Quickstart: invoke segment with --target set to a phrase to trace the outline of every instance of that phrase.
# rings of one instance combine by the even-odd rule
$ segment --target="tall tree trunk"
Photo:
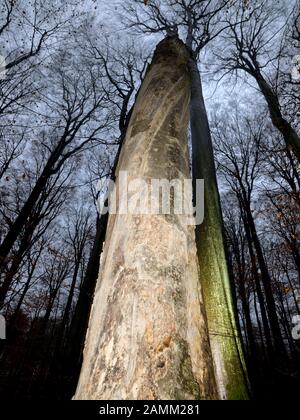
[[[63,346],[65,335],[68,328],[72,306],[76,286],[79,272],[83,249],[81,249],[77,258],[74,269],[70,290],[68,296],[66,305],[63,314],[60,324],[61,324],[58,332],[55,337],[57,341],[57,348],[56,350],[59,355],[60,350]]]
[[[243,353],[236,321],[235,311],[232,299],[232,293],[226,257],[223,224],[216,174],[211,136],[204,101],[200,76],[196,61],[191,58],[190,63],[192,78],[191,122],[193,159],[193,180],[204,179],[205,183],[205,221],[196,228],[196,236],[200,269],[200,278],[203,291],[208,320],[209,333],[219,394],[222,399],[247,399],[248,395],[246,370]]]
[[[97,280],[99,272],[100,255],[101,255],[105,238],[108,216],[103,214],[101,217],[97,217],[96,230],[95,238],[82,285],[80,291],[79,296],[66,341],[64,363],[64,374],[68,379],[67,394],[74,395],[75,389],[78,379],[82,362],[82,356],[87,328]]]
[[[256,345],[255,341],[253,328],[249,303],[247,300],[245,286],[243,280],[241,280],[238,285],[240,295],[245,319],[246,332],[248,340],[249,346],[250,360],[255,359],[256,355]]]
[[[260,342],[262,346],[262,349],[261,349],[264,355],[264,360],[267,359],[266,356],[265,340],[265,336],[264,336],[258,309],[257,300],[257,294],[255,289],[253,296],[255,314],[258,328],[260,338]],[[253,287],[255,285],[254,281],[253,283]]]
[[[40,334],[44,334],[46,331],[54,305],[59,289],[55,287],[54,291],[49,294],[49,299],[48,303],[46,307],[45,314],[42,319],[40,324],[39,331]]]
[[[101,268],[93,304],[86,343],[83,364],[75,399],[188,399],[217,398],[201,289],[198,279],[198,268],[193,227],[186,225],[186,217],[179,215],[119,215],[109,216],[106,241],[101,260]],[[189,178],[189,164],[187,138],[187,131],[190,90],[190,80],[188,66],[189,55],[184,45],[176,38],[166,38],[158,47],[139,94],[128,129],[117,171],[117,180],[120,171],[127,171],[129,181],[138,178],[146,180],[157,179]]]
[[[255,222],[251,211],[250,206],[246,209],[247,215],[247,220],[251,236],[256,253],[259,267],[261,272],[261,277],[264,288],[266,299],[268,316],[274,339],[274,344],[276,352],[279,356],[284,357],[286,356],[286,352],[285,345],[283,340],[278,317],[276,307],[276,305],[272,288],[272,280],[270,276],[263,252],[260,241],[257,234]]]
[[[260,278],[256,261],[256,258],[254,250],[249,226],[246,214],[242,208],[243,214],[243,221],[247,240],[250,258],[251,262],[251,266],[254,280],[256,293],[258,298],[263,327],[264,329],[264,334],[266,339],[266,343],[268,351],[268,354],[273,355],[273,345],[269,322],[265,305],[265,301],[261,283],[260,282]],[[264,340],[262,342],[264,345]]]

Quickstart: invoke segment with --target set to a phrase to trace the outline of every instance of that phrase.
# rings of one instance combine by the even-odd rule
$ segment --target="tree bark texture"
[[[129,215],[118,214],[109,216],[106,241],[101,259],[99,275],[86,340],[82,370],[74,400],[117,399],[217,399],[217,395],[208,335],[206,317],[199,280],[199,271],[195,238],[195,227],[186,225],[186,218],[181,215]],[[117,169],[117,182],[120,171],[128,171],[128,181],[139,178],[149,181],[153,179],[190,179],[187,134],[191,84],[189,66],[189,53],[180,39],[168,37],[158,45],[135,104]]]

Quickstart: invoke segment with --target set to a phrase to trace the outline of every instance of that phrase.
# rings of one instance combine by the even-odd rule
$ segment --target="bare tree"
[[[272,280],[267,265],[262,247],[258,235],[252,210],[252,203],[255,186],[261,175],[263,159],[263,155],[261,152],[261,145],[265,128],[263,122],[256,122],[255,125],[247,119],[243,127],[240,121],[235,117],[232,124],[226,123],[226,126],[220,124],[215,133],[218,144],[219,168],[225,176],[227,181],[235,193],[241,208],[245,229],[249,236],[249,248],[254,247],[261,275],[256,278],[258,296],[261,296],[259,289],[259,283],[262,282],[266,298],[268,316],[274,338],[275,347],[279,355],[285,353],[285,349],[280,328],[272,287]],[[269,343],[267,322],[264,319],[264,324],[267,340]],[[264,310],[264,305],[262,297],[259,297],[262,311]],[[228,136],[232,139],[230,145],[227,140]]]
[[[300,140],[299,135],[293,125],[293,119],[284,114],[284,98],[282,94],[282,72],[288,73],[291,78],[292,55],[290,56],[289,67],[283,66],[283,62],[287,54],[285,46],[285,30],[287,22],[282,20],[282,10],[284,3],[280,2],[274,6],[274,2],[268,0],[252,2],[246,9],[242,1],[233,15],[227,21],[230,28],[223,36],[227,43],[227,47],[221,52],[215,52],[220,61],[222,69],[226,72],[245,72],[255,80],[266,101],[273,124],[281,133],[285,141],[287,148],[293,151],[299,160],[300,156]],[[292,24],[296,29],[298,19],[297,14]]]
[[[39,174],[35,184],[26,201],[18,213],[16,218],[10,227],[0,247],[1,262],[2,266],[6,265],[8,256],[20,232],[25,225],[32,210],[41,196],[49,181],[53,177],[62,170],[65,164],[68,160],[88,147],[107,142],[98,137],[106,130],[108,130],[109,120],[110,116],[107,112],[107,99],[105,93],[98,89],[96,81],[99,74],[99,70],[94,73],[88,69],[86,73],[82,70],[75,76],[57,69],[58,87],[58,104],[53,98],[46,98],[47,102],[47,108],[52,111],[54,103],[56,107],[53,120],[56,121],[56,128],[54,128],[49,140],[43,145],[48,156],[44,165]]]

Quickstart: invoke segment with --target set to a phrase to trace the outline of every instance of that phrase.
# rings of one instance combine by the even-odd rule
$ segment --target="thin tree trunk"
[[[81,259],[82,257],[83,249],[82,249],[78,256],[77,260],[75,264],[70,290],[69,292],[67,301],[61,321],[61,325],[60,325],[58,333],[56,334],[57,346],[56,351],[59,357],[59,355],[60,350],[63,346],[63,341],[68,327],[71,309],[72,309],[72,304],[73,302],[75,289],[79,272]]]
[[[110,215],[104,252],[101,258],[101,268],[92,309],[85,349],[83,364],[75,399],[186,399],[217,398],[201,289],[198,279],[198,268],[193,227],[186,225],[186,217],[179,215],[128,215]],[[166,38],[158,47],[139,94],[128,129],[117,172],[117,179],[120,171],[127,171],[129,181],[138,178],[146,180],[159,179],[189,178],[189,165],[187,131],[190,91],[190,80],[188,66],[189,55],[184,45],[176,38]]]
[[[18,271],[23,260],[23,258],[27,251],[30,245],[30,241],[32,234],[32,224],[26,227],[24,234],[21,239],[19,248],[15,255],[13,256],[12,263],[8,270],[3,272],[4,278],[0,288],[0,310],[3,308],[6,297],[9,290],[14,279],[14,277]]]
[[[246,216],[243,214],[243,219],[246,236],[247,239],[252,271],[254,279],[255,287],[259,303],[262,320],[268,353],[268,354],[273,355],[273,345],[269,322],[265,305],[265,301],[261,283],[260,282],[260,278],[256,262],[256,258],[255,253],[253,247],[251,235],[249,227]]]
[[[21,231],[24,227],[32,211],[47,183],[50,176],[49,169],[47,165],[46,167],[29,196],[23,207],[18,215],[16,219],[10,228],[0,247],[0,267],[3,266],[4,268],[7,263],[7,258],[19,235]]]
[[[191,122],[192,136],[193,160],[193,179],[205,179],[205,219],[203,224],[197,227],[196,232],[198,255],[200,266],[200,279],[203,291],[208,320],[209,333],[219,394],[222,399],[247,399],[248,395],[246,370],[240,337],[236,323],[236,319],[232,296],[231,285],[226,257],[223,224],[216,174],[211,136],[203,96],[200,76],[196,61],[191,58],[190,63],[192,78]]]
[[[249,344],[250,356],[251,359],[255,359],[256,355],[256,346],[255,342],[253,329],[250,309],[249,304],[246,297],[246,292],[245,287],[242,280],[239,285],[239,289],[241,298],[242,305],[245,319],[246,330]]]
[[[249,301],[247,299],[247,293],[245,283],[246,279],[245,272],[246,261],[245,260],[245,253],[239,247],[239,243],[235,246],[233,243],[231,250],[236,256],[237,273],[236,274],[237,279],[235,283],[237,283],[236,288],[238,289],[242,305],[244,316],[244,326],[245,330],[248,341],[248,352],[250,356],[247,360],[256,358],[256,347],[253,328]],[[233,280],[234,278],[234,274],[231,261],[230,268],[230,275]],[[236,308],[238,307],[237,298],[235,298],[234,303]],[[235,289],[235,284],[233,284],[232,288]]]
[[[54,169],[55,165],[59,159],[67,144],[65,135],[63,135],[58,144],[49,157],[47,162],[43,170],[30,194],[12,225],[10,227],[3,241],[0,246],[0,270],[4,268],[8,263],[7,259],[21,231],[26,225],[27,221],[46,186],[51,176],[55,173]]]
[[[271,87],[263,77],[260,72],[255,72],[254,76],[267,103],[273,124],[281,133],[286,143],[288,150],[292,150],[299,161],[300,161],[300,138],[296,131],[287,120],[283,117],[280,106],[278,98],[273,91]]]
[[[40,324],[39,332],[42,334],[44,334],[47,328],[49,321],[53,308],[58,292],[58,289],[55,289],[49,296],[49,302],[46,307],[45,314],[41,321],[41,326]]]
[[[97,280],[99,270],[100,256],[102,252],[106,232],[108,215],[102,215],[101,217],[97,217],[96,229],[96,233],[94,242],[84,278],[80,291],[79,296],[68,334],[65,348],[64,367],[64,371],[69,383],[67,393],[70,392],[70,396],[74,395],[75,389],[78,379],[82,362],[82,356],[87,328]]]
[[[42,251],[42,247],[39,251],[38,255],[32,265],[31,269],[28,274],[28,276],[24,287],[22,291],[16,307],[10,319],[9,320],[9,329],[12,331],[16,330],[15,329],[15,325],[18,319],[19,314],[20,314],[23,303],[27,293],[31,285],[31,282],[40,256]],[[11,331],[11,336],[14,335],[14,331],[13,334]]]
[[[266,264],[261,245],[260,241],[258,237],[255,224],[250,207],[247,210],[247,219],[251,236],[258,260],[258,264],[260,268],[261,272],[261,277],[266,297],[267,308],[269,320],[273,335],[275,348],[278,355],[285,356],[286,352],[285,346],[283,341],[277,313],[275,301],[272,288],[272,280],[269,273],[268,268]]]
[[[264,336],[260,318],[258,310],[257,299],[257,294],[255,288],[254,291],[253,295],[254,305],[254,309],[257,322],[258,329],[260,338],[260,342],[262,347],[262,350],[264,354],[264,356],[266,356],[265,351],[265,338]],[[252,284],[255,285],[255,283]]]

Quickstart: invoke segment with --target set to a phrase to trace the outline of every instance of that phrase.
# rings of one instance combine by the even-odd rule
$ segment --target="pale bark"
[[[121,215],[111,216],[108,223],[107,238],[101,260],[100,273],[94,299],[85,347],[83,364],[75,399],[213,399],[217,398],[205,314],[199,277],[194,228],[186,225],[186,217],[175,215],[151,215],[145,216]],[[159,44],[138,96],[116,172],[127,171],[129,180],[136,178],[159,179],[190,178],[187,135],[190,95],[189,55],[184,45],[176,38],[167,38]]]
[[[247,376],[243,354],[232,297],[231,286],[225,248],[223,222],[216,173],[211,135],[202,91],[201,80],[196,61],[191,58],[190,63],[192,79],[191,122],[193,157],[193,179],[205,179],[205,214],[204,223],[196,228],[196,236],[200,269],[200,280],[203,291],[208,323],[210,341],[214,364],[217,385],[220,399],[248,399]]]

